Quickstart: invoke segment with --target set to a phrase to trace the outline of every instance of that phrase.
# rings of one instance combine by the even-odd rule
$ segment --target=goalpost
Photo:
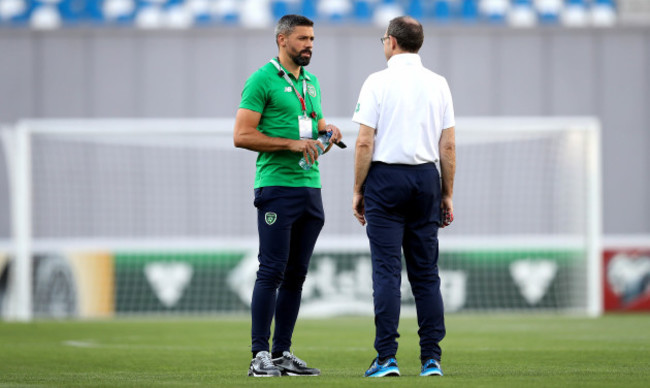
[[[123,120],[119,119],[69,120],[27,120],[2,133],[9,179],[12,229],[9,252],[0,252],[0,275],[7,272],[9,280],[0,294],[1,313],[9,319],[28,320],[38,317],[106,317],[139,314],[181,315],[242,313],[248,311],[257,262],[256,218],[252,192],[256,153],[232,146],[233,119]],[[538,311],[598,315],[602,312],[601,271],[601,187],[600,126],[595,118],[458,118],[457,123],[457,170],[454,202],[456,219],[450,227],[440,231],[440,266],[444,301],[448,312],[487,311],[527,312]],[[350,146],[347,150],[333,149],[320,160],[326,223],[319,239],[304,288],[301,315],[372,314],[369,250],[364,228],[352,217],[350,209],[354,151]],[[347,144],[354,144],[357,128],[348,118],[330,118],[342,130]],[[413,299],[404,275],[402,295],[405,314],[413,311]]]

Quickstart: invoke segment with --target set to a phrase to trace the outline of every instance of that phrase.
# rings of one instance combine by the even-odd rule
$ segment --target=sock
[[[432,359],[433,358],[430,357],[428,358],[421,359],[421,363],[423,367],[424,365],[428,360]],[[439,360],[435,360],[439,363],[441,362]]]
[[[272,358],[275,359],[283,357],[283,352],[273,352],[272,354]]]
[[[388,357],[384,358],[378,358],[378,364],[383,364],[391,358],[395,358],[395,355],[389,355]]]

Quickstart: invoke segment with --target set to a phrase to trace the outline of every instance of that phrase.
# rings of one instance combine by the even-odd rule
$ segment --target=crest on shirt
[[[292,92],[292,87],[290,86],[288,86],[284,88],[284,92]]]
[[[266,221],[267,225],[271,225],[275,223],[277,220],[277,214],[274,212],[266,212],[265,215],[265,223]]]
[[[312,97],[316,97],[317,94],[316,91],[315,87],[312,85],[308,85],[307,88],[308,94]]]

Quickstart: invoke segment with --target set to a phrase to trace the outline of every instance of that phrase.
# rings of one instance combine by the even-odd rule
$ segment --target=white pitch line
[[[66,346],[81,348],[110,348],[133,349],[157,349],[180,350],[204,350],[206,347],[194,346],[171,346],[149,345],[118,344],[103,344],[90,341],[86,341],[68,340],[61,343]]]
[[[205,350],[207,347],[193,346],[172,346],[150,345],[115,344],[103,344],[88,340],[85,341],[81,340],[69,340],[61,342],[63,345],[71,347],[82,348],[92,348],[97,349],[106,348],[129,349],[158,349],[181,350]],[[368,350],[370,348],[360,347],[342,347],[339,351],[351,351],[356,352]],[[307,346],[299,348],[306,350],[315,351],[329,349],[328,347],[320,346]],[[225,348],[216,344],[214,345],[221,350],[231,350],[235,351],[241,349],[241,347],[232,347],[232,349],[223,349]]]

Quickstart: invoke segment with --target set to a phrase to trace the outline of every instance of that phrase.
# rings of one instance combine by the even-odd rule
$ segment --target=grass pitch
[[[397,356],[402,378],[369,379],[361,377],[375,355],[372,345],[374,329],[372,317],[351,317],[319,320],[299,319],[294,335],[295,354],[322,370],[322,377],[248,378],[245,374],[250,361],[249,342],[250,323],[248,318],[209,318],[193,320],[147,319],[143,320],[81,321],[18,323],[0,323],[0,386],[20,387],[39,386],[64,387],[241,387],[249,386],[290,387],[362,387],[366,386],[415,387],[422,386],[459,387],[647,387],[650,383],[650,315],[611,315],[596,319],[546,315],[448,315],[447,320],[448,335],[442,344],[444,377],[419,378],[417,323],[413,318],[403,319],[400,326],[400,348]]]

